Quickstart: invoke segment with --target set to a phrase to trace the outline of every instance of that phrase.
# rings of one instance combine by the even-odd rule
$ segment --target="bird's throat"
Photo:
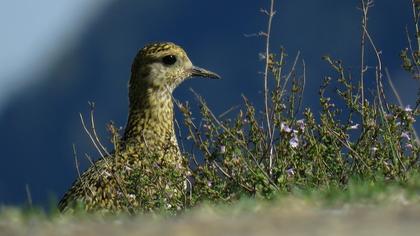
[[[170,93],[166,91],[158,92],[145,90],[140,96],[136,96],[136,100],[130,100],[129,116],[124,135],[123,142],[136,145],[140,147],[161,147],[166,144],[175,145],[177,146],[174,128],[174,117],[172,97]]]

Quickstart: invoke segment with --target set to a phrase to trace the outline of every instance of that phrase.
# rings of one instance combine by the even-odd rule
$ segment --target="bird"
[[[138,212],[153,211],[157,209],[178,210],[185,207],[186,189],[185,185],[188,172],[188,160],[181,153],[176,137],[174,123],[174,107],[172,93],[178,85],[188,78],[197,77],[220,79],[219,75],[210,71],[193,65],[184,49],[172,42],[160,42],[149,44],[140,49],[135,57],[131,67],[131,75],[128,88],[129,107],[128,118],[124,132],[113,152],[97,160],[75,180],[70,188],[64,195],[58,204],[58,209],[62,212],[74,212],[78,209],[89,212]]]

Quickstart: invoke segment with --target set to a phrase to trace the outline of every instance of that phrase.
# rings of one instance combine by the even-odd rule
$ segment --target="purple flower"
[[[283,122],[280,124],[280,130],[284,132],[288,133],[292,132],[292,130],[288,125]]]
[[[296,123],[299,127],[301,131],[304,131],[305,127],[304,119],[299,119],[301,120],[297,120]]]
[[[294,136],[289,140],[289,145],[293,148],[294,148],[298,147],[299,143],[299,140],[296,134],[292,135]]]
[[[289,177],[293,176],[295,173],[293,168],[290,168],[286,170],[286,173],[288,176]]]
[[[359,124],[358,125],[357,123],[353,125],[347,128],[350,130],[354,130],[359,128]]]
[[[411,138],[408,132],[402,132],[401,134],[401,138],[404,138],[408,140],[411,140]]]
[[[405,112],[412,112],[413,111],[410,105],[407,105],[404,109]]]

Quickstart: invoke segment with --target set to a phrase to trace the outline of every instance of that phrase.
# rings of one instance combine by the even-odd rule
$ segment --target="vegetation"
[[[384,75],[386,71],[381,59],[381,54],[368,30],[368,13],[373,4],[372,0],[361,0],[361,62],[360,77],[355,79],[342,61],[324,55],[323,60],[331,66],[331,75],[325,77],[319,92],[319,100],[322,110],[313,112],[309,107],[303,107],[302,103],[305,86],[305,62],[297,55],[292,64],[287,67],[287,55],[284,48],[277,52],[270,51],[270,34],[271,20],[274,15],[273,0],[270,11],[263,11],[269,18],[267,33],[260,33],[266,40],[264,86],[264,110],[260,114],[251,102],[244,96],[244,105],[237,114],[227,118],[220,118],[214,115],[203,99],[196,94],[200,103],[202,119],[196,122],[187,104],[178,104],[185,117],[185,124],[189,131],[188,139],[192,139],[200,152],[188,153],[193,161],[194,170],[191,175],[195,182],[191,196],[193,204],[205,200],[215,202],[230,202],[244,196],[254,196],[269,199],[280,193],[289,192],[295,189],[348,189],[348,180],[354,178],[359,178],[369,182],[383,180],[387,182],[406,182],[408,177],[419,170],[419,141],[413,125],[419,113],[420,98],[413,107],[390,103],[384,89]],[[418,21],[420,4],[412,1],[417,41],[413,43],[408,33],[408,47],[401,52],[402,67],[416,79],[419,74],[419,38]],[[368,46],[374,52],[377,62],[374,67],[365,65],[365,50]],[[366,86],[365,81],[375,81],[373,92]],[[395,96],[399,97],[389,77],[389,85],[395,90]]]
[[[243,96],[244,104],[238,109],[233,109],[217,117],[198,94],[192,91],[198,99],[201,114],[192,114],[188,103],[175,102],[184,116],[183,129],[188,130],[188,136],[177,138],[186,146],[191,143],[195,149],[191,152],[184,150],[184,154],[190,161],[191,171],[186,182],[187,190],[182,198],[183,202],[176,200],[162,204],[160,194],[149,197],[141,193],[143,186],[148,186],[150,179],[137,178],[135,174],[125,186],[130,189],[121,189],[137,197],[139,201],[146,204],[144,209],[134,209],[134,213],[154,211],[159,212],[171,209],[172,213],[178,213],[203,202],[220,203],[231,203],[242,198],[257,198],[269,200],[281,194],[312,189],[348,191],[350,179],[359,179],[371,183],[382,181],[388,183],[406,183],[410,176],[416,175],[419,169],[420,147],[417,135],[413,126],[420,112],[418,99],[413,107],[390,103],[389,98],[384,89],[384,75],[388,76],[387,80],[399,102],[399,96],[381,60],[381,54],[368,30],[368,14],[373,5],[373,0],[360,0],[361,24],[360,70],[356,79],[342,61],[327,56],[321,57],[331,68],[331,75],[325,76],[323,83],[319,90],[320,111],[314,111],[303,105],[306,77],[305,61],[298,54],[290,63],[284,47],[277,52],[271,50],[270,43],[271,22],[275,14],[273,0],[270,0],[270,10],[261,10],[268,18],[267,30],[258,35],[265,39],[266,50],[262,57],[265,67],[263,78],[264,97],[262,101],[263,110],[258,112],[258,100],[254,103]],[[408,47],[401,51],[402,67],[416,79],[420,73],[420,36],[413,42],[407,30]],[[180,175],[168,169],[162,171],[151,166],[151,172],[159,172],[159,176],[169,182],[178,182]],[[91,117],[92,132],[83,124],[90,137],[100,153],[104,148],[96,134],[92,110]],[[420,35],[418,26],[420,3],[413,0],[413,16],[416,35]],[[120,136],[117,129],[111,123],[109,127],[117,156]],[[376,65],[365,65],[366,52],[371,50],[376,58]],[[365,81],[374,81],[373,88],[367,86]]]
[[[418,176],[411,176],[404,184],[390,183],[383,180],[374,182],[363,181],[355,179],[349,180],[346,192],[338,188],[332,188],[320,190],[312,189],[300,190],[296,189],[288,193],[281,194],[269,201],[244,198],[232,204],[215,204],[210,202],[204,203],[200,206],[185,212],[176,219],[160,212],[146,215],[111,215],[87,214],[83,211],[73,215],[64,215],[57,212],[53,212],[46,214],[41,211],[30,209],[23,211],[18,209],[4,208],[0,211],[0,235],[114,235],[118,234],[129,235],[161,235],[170,233],[172,235],[197,235],[234,234],[249,235],[261,234],[270,235],[297,233],[317,232],[321,235],[356,235],[368,232],[374,232],[379,235],[398,235],[404,233],[415,234],[418,230],[418,220],[420,220],[419,207],[420,198],[418,194],[420,183]]]
[[[24,211],[13,209],[3,209],[0,214],[1,221],[16,223],[15,226],[5,227],[0,223],[0,230],[19,232],[21,225],[29,226],[35,217],[43,226],[61,230],[50,225],[70,224],[75,227],[82,222],[82,230],[88,230],[88,226],[105,226],[110,222],[119,230],[125,229],[134,232],[148,232],[161,233],[183,227],[195,233],[201,224],[220,223],[217,219],[223,219],[230,223],[234,216],[242,216],[237,219],[246,230],[246,216],[268,218],[286,214],[285,219],[320,219],[321,215],[329,219],[337,216],[330,212],[323,215],[322,210],[343,209],[347,206],[368,205],[379,212],[392,206],[408,214],[410,209],[418,209],[420,184],[419,169],[420,148],[418,136],[413,126],[420,112],[420,98],[411,106],[403,106],[381,59],[381,53],[376,46],[374,39],[368,30],[368,13],[374,3],[370,0],[361,0],[361,25],[360,70],[357,77],[353,76],[343,62],[325,55],[323,59],[331,68],[331,75],[326,75],[319,91],[319,102],[322,109],[317,112],[303,106],[306,74],[304,61],[298,55],[290,61],[284,47],[277,52],[270,49],[271,22],[274,15],[274,1],[272,0],[270,9],[264,12],[268,18],[267,31],[259,35],[265,39],[266,50],[262,57],[265,62],[263,111],[258,111],[258,101],[250,101],[243,96],[244,103],[238,110],[233,109],[220,116],[215,115],[200,96],[193,91],[198,99],[201,112],[200,116],[192,113],[188,104],[175,101],[184,116],[184,127],[188,132],[185,143],[192,143],[196,148],[191,152],[184,150],[184,154],[189,157],[191,169],[185,201],[182,206],[183,214],[176,223],[165,217],[174,213],[159,209],[149,215],[156,220],[150,223],[150,218],[143,215],[129,216],[89,216],[87,221],[82,211],[72,216],[62,216],[54,212],[47,214],[37,211]],[[420,33],[418,25],[420,8],[420,1],[412,0],[415,38],[407,31],[407,48],[401,50],[402,67],[417,80],[420,74]],[[365,52],[368,47],[372,49],[377,60],[374,67],[365,65]],[[387,82],[399,102],[392,105],[383,87]],[[113,143],[118,144],[116,128],[110,125]],[[143,199],[151,205],[159,205],[159,199]],[[223,224],[216,232],[227,232],[232,229]],[[366,209],[359,212],[356,206],[356,215],[373,214]],[[373,90],[366,85],[368,80],[375,81]],[[163,221],[168,226],[165,230],[159,226]],[[179,177],[168,172],[168,179]],[[344,225],[349,220],[340,215]],[[420,218],[418,213],[409,216]],[[392,215],[395,211],[384,210]],[[42,232],[40,225],[36,232]],[[300,210],[290,210],[294,206]]]

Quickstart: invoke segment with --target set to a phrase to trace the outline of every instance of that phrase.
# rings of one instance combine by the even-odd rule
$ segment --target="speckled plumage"
[[[59,210],[69,213],[78,204],[88,211],[104,211],[109,212],[132,211],[148,211],[156,208],[177,209],[182,208],[185,203],[185,182],[188,169],[185,158],[181,155],[176,138],[174,129],[172,92],[182,81],[192,76],[219,78],[216,74],[200,68],[194,67],[182,48],[172,43],[157,43],[146,46],[139,51],[133,62],[129,87],[129,115],[124,134],[118,145],[118,149],[111,155],[97,161],[77,179],[59,203]],[[174,56],[176,60],[173,64],[168,64],[173,62]],[[169,181],[166,176],[172,176]]]

